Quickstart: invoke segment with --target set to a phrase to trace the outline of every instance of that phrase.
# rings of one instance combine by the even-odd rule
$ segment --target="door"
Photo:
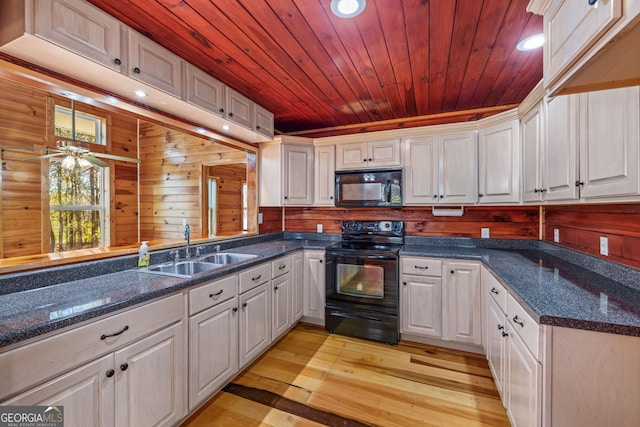
[[[541,190],[543,186],[541,174],[542,168],[542,150],[543,146],[542,137],[542,113],[540,104],[538,104],[524,116],[521,122],[522,147],[523,157],[522,171],[523,179],[523,193],[522,197],[524,202],[539,202],[542,198],[542,194]]]
[[[3,406],[56,405],[64,407],[64,426],[69,427],[106,426],[114,426],[115,409],[114,405],[115,375],[113,368],[113,355],[110,354],[81,367],[2,403]]]
[[[367,167],[377,167],[400,166],[400,145],[399,140],[395,139],[394,140],[378,141],[368,142],[368,148]]]
[[[519,201],[520,195],[519,179],[520,175],[520,156],[519,121],[516,119],[511,121],[480,130],[479,135],[479,203],[515,203]]]
[[[318,205],[334,206],[335,178],[335,146],[319,146],[315,147],[314,158],[315,167],[314,168],[315,177],[314,181],[315,189],[314,205]]]
[[[233,89],[226,87],[226,106],[225,110],[227,119],[246,128],[253,130],[254,108],[253,102]]]
[[[444,310],[443,317],[447,328],[443,335],[445,339],[472,344],[481,344],[481,330],[482,326],[480,296],[480,267],[478,263],[464,262],[447,262],[443,264],[444,288]]]
[[[326,291],[325,284],[325,263],[324,261],[325,255],[324,251],[310,251],[304,250],[304,290],[303,313],[304,320],[315,324],[324,325],[325,303],[325,295]]]
[[[493,376],[497,388],[502,397],[504,402],[506,402],[506,397],[504,394],[506,367],[506,355],[505,351],[506,337],[506,330],[507,321],[506,317],[493,298],[488,297],[487,335],[487,357]]]
[[[273,280],[271,285],[273,290],[272,299],[272,333],[271,331],[272,340],[275,340],[281,336],[289,330],[291,323],[291,293],[292,289],[291,277],[291,273],[287,273]]]
[[[579,198],[579,187],[575,182],[579,180],[578,173],[578,99],[579,95],[568,95],[551,98],[546,100],[546,125],[544,143],[544,154],[543,173],[546,191],[544,193],[544,200],[573,200]]]
[[[439,162],[438,157],[439,153],[437,136],[422,136],[424,137],[408,138],[403,141],[404,159],[408,164],[404,172],[404,186],[403,190],[404,204],[434,204],[437,199],[439,174]]]
[[[297,323],[303,315],[304,295],[304,259],[302,251],[291,255],[292,265],[291,273],[292,283],[292,324]]]
[[[524,343],[515,331],[509,331],[507,349],[508,347],[508,367],[509,373],[508,378],[509,384],[507,389],[508,397],[508,415],[514,427],[539,427],[541,422],[540,399],[541,366],[529,351]]]
[[[582,198],[610,197],[636,195],[639,191],[638,163],[640,124],[639,113],[640,87],[635,87],[585,93],[580,97],[580,121],[581,141],[580,154],[581,158],[580,173],[582,185],[580,192]]]
[[[240,370],[262,353],[271,343],[271,299],[272,291],[270,286],[270,282],[267,282],[241,295],[240,294],[239,321],[239,365]]]
[[[237,298],[233,298],[189,318],[189,410],[193,409],[206,398],[223,385],[238,372],[238,302]]]
[[[313,152],[314,150],[312,146],[291,145],[283,145],[284,171],[283,184],[283,204],[288,205],[313,205]]]
[[[265,136],[270,139],[273,139],[274,133],[274,117],[273,113],[266,109],[261,106],[254,104],[255,110],[255,121],[254,119],[255,127],[255,131]]]
[[[440,174],[438,198],[440,203],[475,203],[477,199],[477,165],[476,140],[475,133],[471,132],[448,134],[440,137]]]
[[[401,332],[439,338],[442,336],[442,281],[440,277],[418,276],[402,275],[401,298]]]
[[[145,83],[158,89],[180,98],[182,97],[182,62],[181,58],[156,43],[133,30],[129,29],[129,59],[128,76]]]
[[[186,89],[185,99],[187,102],[200,107],[217,116],[222,117],[224,112],[225,98],[225,85],[205,72],[190,64],[186,64],[186,82],[185,91]]]
[[[186,414],[187,381],[185,358],[185,341],[183,337],[183,323],[179,322],[131,345],[115,352],[116,390],[116,426],[173,426]]]
[[[367,159],[368,161],[368,147],[366,142],[361,143],[341,144],[337,146],[337,158],[336,169],[341,170],[356,169],[366,167],[368,166]]]

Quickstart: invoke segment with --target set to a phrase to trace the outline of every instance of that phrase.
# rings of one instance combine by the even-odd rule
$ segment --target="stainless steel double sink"
[[[174,261],[152,265],[145,269],[137,270],[141,272],[187,278],[193,277],[228,265],[235,264],[257,258],[257,255],[252,254],[234,253],[214,253],[191,259],[185,259],[175,262]]]

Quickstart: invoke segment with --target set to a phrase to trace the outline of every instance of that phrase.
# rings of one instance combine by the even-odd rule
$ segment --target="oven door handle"
[[[363,254],[356,251],[327,251],[326,253],[327,257],[346,257],[364,259],[392,260],[397,260],[397,255],[391,255],[369,254]]]

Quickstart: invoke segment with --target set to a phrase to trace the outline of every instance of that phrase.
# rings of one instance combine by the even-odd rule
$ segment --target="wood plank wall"
[[[140,227],[141,239],[150,241],[159,240],[169,241],[174,240],[183,240],[184,234],[183,219],[190,225],[192,238],[203,236],[202,210],[203,192],[202,185],[203,165],[217,165],[247,162],[247,153],[238,149],[225,146],[217,142],[168,128],[155,123],[141,122],[140,129],[141,164],[140,169]]]
[[[2,162],[2,185],[1,189],[2,207],[1,215],[2,229],[1,257],[6,258],[49,253],[46,218],[47,188],[42,187],[47,171],[45,162],[27,161],[22,159],[34,156],[34,152],[5,150],[1,152]],[[0,112],[0,145],[32,148],[36,146],[55,146],[51,122],[52,112],[47,111],[57,103],[69,106],[69,100],[58,97],[41,90],[0,78]],[[112,170],[111,225],[111,246],[128,244],[137,242],[137,169],[124,162],[112,162],[116,165]],[[77,109],[108,117],[108,134],[111,146],[108,151],[112,154],[137,157],[136,119],[102,110],[96,107],[77,103]]]
[[[407,235],[422,236],[481,237],[481,228],[489,228],[493,238],[537,239],[539,230],[539,210],[537,206],[518,206],[516,207],[466,207],[463,217],[437,217],[432,214],[431,207],[406,207],[399,209],[352,209],[330,208],[297,208],[291,207],[285,209],[285,230],[296,232],[316,232],[316,224],[322,224],[324,232],[331,233],[339,233],[342,220],[356,219],[365,220],[401,220],[405,222],[405,231]]]
[[[283,231],[282,223],[283,217],[283,208],[279,207],[259,207],[259,213],[262,213],[263,219],[262,224],[259,224],[259,234],[265,234],[279,232]],[[313,231],[315,232],[315,228]]]
[[[640,204],[609,204],[605,205],[584,205],[546,206],[544,214],[544,240],[553,242],[555,228],[559,230],[560,240],[558,244],[616,262],[634,267],[640,268]],[[599,255],[600,236],[608,238],[609,256]]]
[[[216,216],[217,220],[217,235],[235,235],[242,232],[242,190],[243,184],[247,179],[247,169],[246,164],[234,164],[211,166],[206,167],[209,176],[217,177],[217,212]],[[207,217],[207,213],[203,211],[203,219]]]

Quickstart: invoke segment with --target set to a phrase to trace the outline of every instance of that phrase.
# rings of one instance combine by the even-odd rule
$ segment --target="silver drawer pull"
[[[253,277],[251,280],[255,282],[256,281],[260,280],[261,276],[261,275],[256,276],[258,277]]]
[[[428,269],[428,266],[419,266],[415,265],[414,267],[415,269],[426,270]]]
[[[213,298],[219,296],[223,293],[223,290],[222,289],[220,290],[219,291],[215,293],[212,293],[208,296],[211,298]]]
[[[513,319],[514,323],[515,323],[521,326],[522,327],[524,327],[524,323],[520,320],[518,316],[516,314]]]

